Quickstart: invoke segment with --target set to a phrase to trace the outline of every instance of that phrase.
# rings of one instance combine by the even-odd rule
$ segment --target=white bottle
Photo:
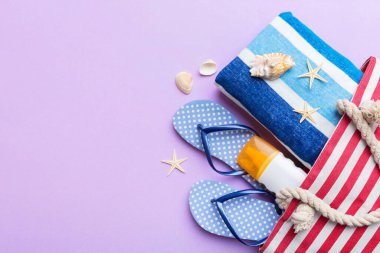
[[[305,179],[307,174],[300,168],[295,165],[290,159],[286,158],[283,154],[270,144],[255,134],[245,145],[238,156],[237,161],[240,167],[246,171],[251,176],[258,181],[264,184],[270,191],[277,192],[282,189],[288,187],[299,187]]]

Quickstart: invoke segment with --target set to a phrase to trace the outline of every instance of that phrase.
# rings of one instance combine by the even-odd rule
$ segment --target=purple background
[[[203,155],[182,141],[172,128],[171,117],[182,104],[195,99],[211,99],[222,103],[239,116],[243,122],[248,123],[248,116],[222,96],[213,84],[214,77],[200,77],[197,73],[198,66],[205,58],[213,58],[222,68],[267,24],[279,13],[290,10],[325,40],[359,66],[371,55],[380,55],[379,19],[378,12],[380,5],[378,1],[286,1],[220,0],[216,1],[140,0],[67,0],[63,1],[33,0],[1,0],[0,6],[0,252],[253,252],[232,239],[224,239],[207,233],[197,226],[189,213],[188,196],[191,185],[199,179],[212,179],[226,182],[240,189],[248,187],[241,179],[220,177],[209,169]],[[179,92],[174,84],[174,74],[185,69],[194,74],[194,90],[187,96]],[[161,159],[170,159],[175,147],[179,158],[190,157],[182,166],[189,172],[184,175],[176,171],[169,177],[165,177],[169,167],[160,163]]]

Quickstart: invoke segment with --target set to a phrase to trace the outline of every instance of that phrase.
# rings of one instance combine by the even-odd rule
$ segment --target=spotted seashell
[[[258,77],[268,80],[273,80],[277,79],[288,70],[294,66],[295,66],[295,62],[291,56],[281,53],[270,53],[272,54],[256,55],[254,59],[250,65],[250,70],[251,76]]]

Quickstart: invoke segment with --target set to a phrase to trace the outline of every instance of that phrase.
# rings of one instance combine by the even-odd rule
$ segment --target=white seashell
[[[200,74],[205,76],[209,76],[215,74],[217,70],[217,66],[216,62],[211,59],[209,59],[205,61],[200,65],[199,70]]]
[[[289,69],[295,66],[295,62],[291,56],[281,53],[270,53],[272,54],[257,55],[254,59],[250,65],[251,69],[250,70],[251,76],[258,77],[268,80],[274,80],[278,78],[283,74]]]
[[[180,72],[176,75],[175,80],[176,84],[179,90],[186,94],[190,94],[192,87],[193,79],[191,74],[187,72]]]

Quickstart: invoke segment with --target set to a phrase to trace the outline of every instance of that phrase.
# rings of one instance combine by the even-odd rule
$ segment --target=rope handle
[[[380,222],[380,208],[377,209],[369,213],[352,216],[341,212],[331,207],[325,202],[314,194],[307,190],[297,187],[299,188],[288,188],[276,193],[276,202],[281,208],[286,209],[289,205],[292,199],[296,199],[301,202],[293,213],[290,219],[293,222],[295,233],[306,230],[311,228],[315,212],[319,212],[323,216],[333,222],[352,227],[358,227],[367,226]],[[360,107],[358,107],[353,103],[345,99],[343,100],[338,100],[337,105],[338,111],[342,114],[346,114],[352,121],[356,128],[361,134],[362,139],[366,142],[371,151],[373,157],[376,164],[380,165],[380,143],[377,139],[371,127],[372,123],[380,124],[380,100],[374,101],[372,100],[364,101]]]
[[[371,212],[354,216],[345,214],[337,210],[332,208],[325,202],[314,194],[307,190],[300,188],[286,188],[276,194],[276,202],[281,208],[286,209],[293,198],[302,202],[296,209],[290,218],[294,225],[295,233],[311,228],[314,215],[316,211],[333,222],[352,227],[357,227],[368,226],[380,222],[380,208],[377,209]]]
[[[377,139],[370,125],[374,123],[379,124],[380,122],[380,100],[374,101],[372,100],[364,101],[360,107],[358,107],[353,103],[345,99],[343,100],[338,100],[337,105],[338,110],[341,114],[345,113],[352,121],[357,129],[361,134],[362,139],[364,139],[370,149],[373,156],[375,162],[379,165],[380,157],[380,143]]]

